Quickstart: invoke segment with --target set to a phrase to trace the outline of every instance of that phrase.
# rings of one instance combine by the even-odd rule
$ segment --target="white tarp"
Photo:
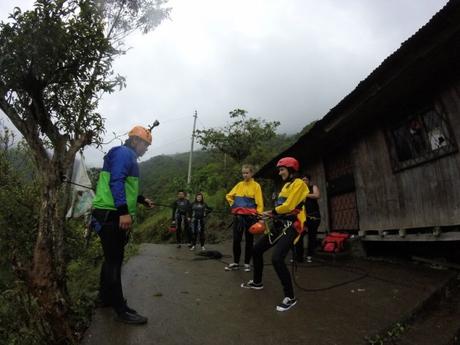
[[[69,210],[66,216],[68,218],[78,218],[82,216],[86,215],[91,211],[92,203],[95,194],[92,188],[91,182],[89,178],[83,154],[80,154],[79,158],[76,157],[73,168],[72,181],[72,191],[72,202]]]

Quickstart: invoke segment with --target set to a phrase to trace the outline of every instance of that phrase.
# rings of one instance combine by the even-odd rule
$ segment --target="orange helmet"
[[[262,222],[257,222],[253,224],[248,230],[250,233],[255,235],[258,234],[262,234],[264,233],[266,228],[264,223]]]
[[[284,167],[293,169],[295,171],[299,171],[299,164],[298,160],[292,157],[283,157],[285,158],[281,158],[278,162],[277,165],[278,169],[280,167]]]
[[[135,126],[129,131],[128,136],[131,137],[135,136],[138,137],[146,142],[150,144],[152,143],[152,136],[150,130],[147,129],[147,128],[140,126]]]

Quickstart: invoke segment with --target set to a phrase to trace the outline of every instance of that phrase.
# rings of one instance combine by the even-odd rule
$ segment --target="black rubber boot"
[[[147,317],[145,317],[136,313],[131,313],[127,311],[122,311],[124,312],[117,313],[116,320],[127,324],[138,324],[136,325],[146,324],[148,320]]]

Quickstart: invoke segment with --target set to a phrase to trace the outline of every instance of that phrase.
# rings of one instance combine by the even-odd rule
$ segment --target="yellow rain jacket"
[[[262,214],[264,207],[263,202],[262,191],[260,185],[252,177],[248,182],[242,181],[236,184],[232,190],[226,195],[226,199],[231,207],[231,211],[233,214],[248,215],[254,215],[257,213]]]
[[[286,183],[279,194],[277,199],[275,203],[275,213],[281,215],[295,216],[296,220],[294,226],[294,227],[300,234],[303,230],[303,226],[306,219],[306,214],[304,205],[304,201],[309,193],[309,190],[306,184],[300,179],[296,178],[291,182]]]

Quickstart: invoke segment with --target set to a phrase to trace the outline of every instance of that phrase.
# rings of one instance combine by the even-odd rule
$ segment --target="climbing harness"
[[[283,227],[279,232],[279,234],[274,234],[271,230],[268,234],[269,243],[272,245],[276,243],[283,235],[286,235],[286,231],[290,228],[293,223],[292,221],[286,220],[281,222],[285,225]],[[272,227],[275,228],[275,225]],[[274,236],[274,240],[273,238]]]
[[[257,219],[266,221],[270,219],[273,223],[271,227],[269,226],[265,226],[265,230],[264,232],[268,237],[270,245],[274,244],[284,235],[286,235],[286,231],[296,222],[285,218],[286,214],[281,215],[277,215],[257,214]],[[257,224],[256,222],[253,226]],[[280,228],[282,223],[282,228]]]

